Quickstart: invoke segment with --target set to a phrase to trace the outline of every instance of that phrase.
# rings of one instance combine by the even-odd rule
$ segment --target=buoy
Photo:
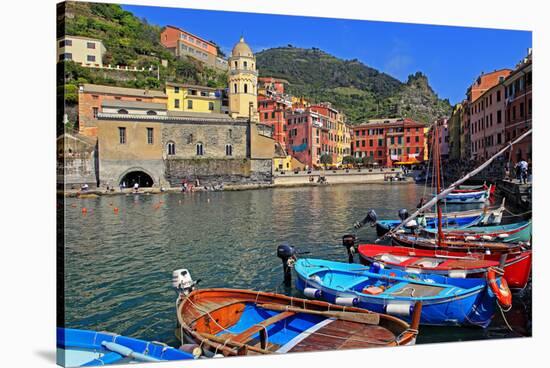
[[[181,202],[183,201],[179,200],[179,204],[183,203]]]
[[[86,214],[87,212],[87,208],[86,207],[82,207],[82,210],[81,210],[83,214]]]
[[[113,210],[115,214],[118,214],[119,210],[117,207],[113,207],[115,208]]]

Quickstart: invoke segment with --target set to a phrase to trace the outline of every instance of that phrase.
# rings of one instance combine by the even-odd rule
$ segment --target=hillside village
[[[271,184],[275,175],[326,168],[347,170],[358,165],[378,170],[420,166],[428,159],[429,143],[434,137],[433,125],[438,126],[442,157],[451,163],[483,160],[531,126],[531,53],[514,68],[482,74],[467,90],[465,100],[453,108],[450,114],[430,88],[423,74],[412,75],[405,87],[397,84],[389,77],[376,75],[394,88],[383,101],[385,116],[374,116],[367,108],[362,114],[353,109],[351,120],[344,109],[331,101],[308,98],[307,80],[286,74],[273,62],[265,67],[269,75],[263,73],[258,61],[269,51],[261,51],[259,59],[242,36],[235,44],[229,56],[224,55],[216,43],[177,26],[167,25],[161,28],[143,23],[116,5],[65,3],[58,8],[61,31],[57,40],[57,52],[60,108],[58,131],[59,176],[64,178],[66,188],[79,188],[81,184],[110,189],[139,183],[141,187],[178,187],[182,182],[228,184]],[[155,42],[134,44],[130,36],[116,45],[108,34],[122,25]],[[514,162],[531,156],[531,145],[529,141],[517,147],[511,157]],[[411,118],[411,101],[417,99],[419,106],[439,106],[422,112],[424,119]],[[116,24],[101,22],[100,14],[119,20]],[[101,30],[95,38],[84,35],[90,29]],[[330,97],[331,88],[342,88],[327,84],[327,94],[315,97]],[[95,13],[94,21],[83,23],[82,18]],[[436,119],[427,120],[434,111],[439,114]],[[344,106],[350,105],[341,98],[335,98]],[[430,90],[429,98],[423,91]],[[412,108],[418,114],[421,108]]]

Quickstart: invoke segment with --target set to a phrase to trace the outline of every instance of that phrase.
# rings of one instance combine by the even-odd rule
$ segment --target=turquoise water
[[[368,209],[374,208],[380,218],[397,218],[397,210],[402,207],[415,208],[419,198],[424,194],[423,188],[414,184],[372,184],[252,190],[236,192],[177,193],[157,195],[123,195],[85,199],[67,198],[65,202],[65,316],[67,327],[108,331],[143,339],[161,341],[176,346],[178,342],[174,335],[176,294],[171,287],[171,272],[179,268],[188,268],[195,280],[201,278],[200,287],[230,287],[298,294],[293,290],[286,290],[281,284],[283,276],[281,262],[276,256],[276,246],[285,242],[295,246],[302,252],[310,252],[307,256],[347,262],[346,250],[341,246],[341,236],[350,230],[351,225],[364,217]],[[531,334],[530,285],[522,297],[514,299],[514,307],[506,316],[515,333],[510,331],[500,317],[495,319],[489,329],[421,327],[418,343],[512,337]],[[374,229],[368,227],[359,234],[361,239],[374,240],[376,236]],[[87,208],[87,214],[82,214],[82,207]]]

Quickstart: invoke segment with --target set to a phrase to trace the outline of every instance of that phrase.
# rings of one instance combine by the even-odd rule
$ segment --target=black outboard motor
[[[284,280],[284,284],[287,288],[291,286],[291,268],[294,263],[296,259],[296,251],[294,247],[287,244],[282,244],[277,247],[277,257],[281,258],[283,264]]]
[[[354,263],[354,259],[355,247],[356,236],[352,234],[347,234],[342,237],[342,245],[347,248],[348,258],[348,262],[350,263]]]
[[[354,225],[355,228],[358,229],[362,227],[367,223],[373,225],[377,222],[377,216],[376,212],[372,209],[370,210],[369,210],[367,214],[363,220],[359,222],[356,222]]]
[[[406,220],[409,216],[408,210],[405,208],[403,208],[398,211],[398,216],[401,220],[402,221]]]

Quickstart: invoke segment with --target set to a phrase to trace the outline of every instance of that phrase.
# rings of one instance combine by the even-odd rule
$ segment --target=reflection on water
[[[285,292],[281,285],[282,277],[281,262],[275,255],[276,245],[286,242],[298,247],[299,251],[310,252],[309,256],[346,262],[346,253],[341,244],[341,238],[355,221],[363,218],[369,208],[375,208],[380,218],[397,218],[397,210],[402,207],[415,208],[420,196],[425,195],[423,187],[412,185],[372,184],[257,190],[246,191],[152,195],[129,195],[83,199],[66,199],[66,250],[65,273],[66,319],[68,327],[110,331],[139,338],[177,344],[174,334],[175,320],[174,306],[176,295],[171,288],[171,272],[178,268],[187,267],[195,279],[202,279],[200,287],[232,287]],[[501,319],[496,319],[489,330],[466,328],[422,328],[418,343],[518,336],[509,331]],[[525,298],[514,300],[515,308],[506,316],[513,329],[523,334],[530,334],[530,289]],[[371,227],[359,234],[361,239],[375,240],[376,236]],[[82,207],[87,207],[87,214],[82,214]]]

